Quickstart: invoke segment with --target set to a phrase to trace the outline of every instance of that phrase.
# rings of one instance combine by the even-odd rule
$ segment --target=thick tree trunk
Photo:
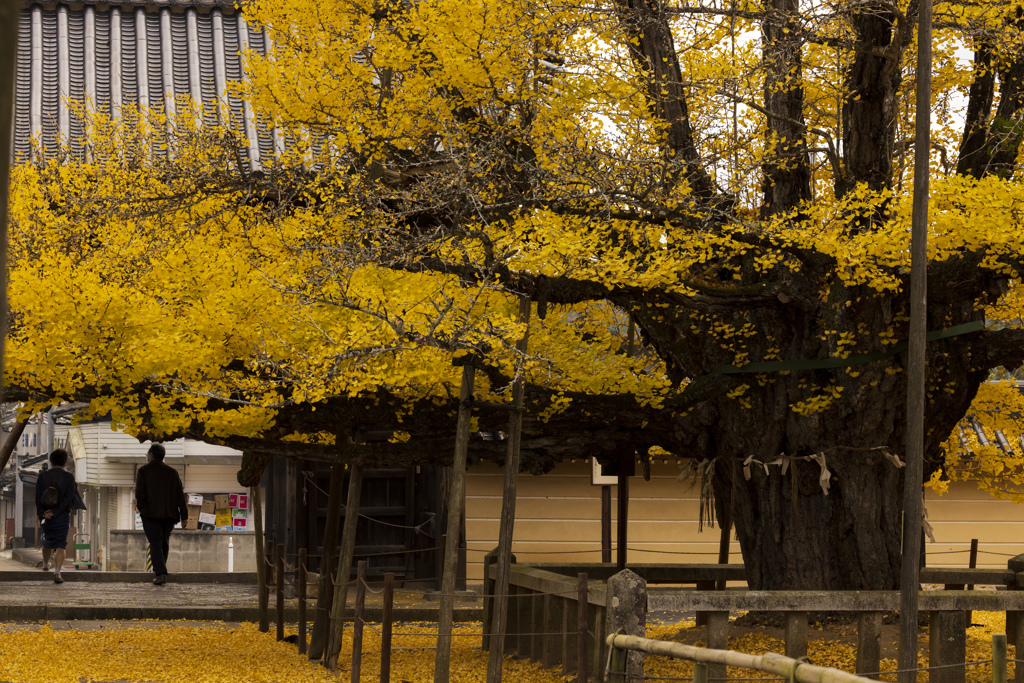
[[[793,460],[783,476],[780,466],[770,466],[768,475],[760,464],[750,468],[750,480],[739,474],[733,506],[733,519],[746,566],[749,586],[753,589],[889,590],[898,588],[900,565],[902,490],[903,474],[879,452],[869,454],[846,452],[824,460],[831,474],[827,496],[819,484],[822,469],[817,461]],[[721,467],[715,481],[716,495],[728,495],[733,485],[729,467]]]
[[[768,216],[789,211],[811,199],[810,168],[805,136],[801,43],[799,26],[800,10],[797,0],[772,0],[762,22],[762,49],[765,68],[764,93],[764,108],[768,114],[766,122],[766,148],[775,150],[762,165],[764,200],[761,214]]]

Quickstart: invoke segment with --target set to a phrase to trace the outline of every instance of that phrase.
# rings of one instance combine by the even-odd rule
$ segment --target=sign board
[[[603,475],[601,465],[597,459],[598,458],[591,458],[592,481],[592,485],[597,486],[608,486],[617,485],[619,477]]]

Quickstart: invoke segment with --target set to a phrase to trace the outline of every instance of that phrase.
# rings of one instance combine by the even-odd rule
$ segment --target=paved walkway
[[[167,585],[153,586],[150,573],[63,569],[65,583],[58,585],[53,583],[52,574],[11,559],[6,552],[0,558],[0,622],[92,620],[130,620],[143,619],[219,621],[258,621],[258,597],[254,573],[187,573],[170,576]],[[438,601],[432,593],[418,589],[396,589],[394,612],[396,621],[434,621],[437,617]],[[456,602],[456,621],[478,621],[482,619],[482,604],[474,595],[466,593]],[[381,593],[368,592],[366,598],[367,620],[380,620],[383,606]],[[298,599],[291,598],[284,601],[284,619],[294,623],[298,618]],[[269,609],[271,622],[276,619],[276,601],[272,586]],[[316,599],[307,600],[307,619],[312,619]],[[354,609],[355,590],[348,594],[350,611]]]

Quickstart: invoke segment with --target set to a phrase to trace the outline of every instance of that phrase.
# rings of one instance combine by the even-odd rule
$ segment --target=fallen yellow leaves
[[[330,683],[348,679],[351,662],[351,629],[347,630],[337,676],[298,653],[294,645],[277,641],[273,633],[260,633],[253,623],[234,626],[225,624],[197,626],[177,625],[127,626],[98,630],[55,630],[46,624],[37,631],[0,625],[0,680],[15,683],[78,683],[107,682],[215,683],[262,682]],[[395,626],[391,662],[391,680],[412,683],[432,681],[436,627],[428,624],[404,624]],[[477,623],[455,626],[451,658],[452,680],[467,683],[486,680],[487,653],[480,649],[481,625]],[[967,661],[981,661],[991,658],[991,634],[1004,631],[1004,614],[994,612],[974,612],[973,622],[980,625],[968,630]],[[851,672],[855,671],[855,649],[851,644],[820,639],[809,642],[808,651],[810,662]],[[519,683],[564,683],[574,678],[525,660],[505,658],[504,676]],[[369,624],[364,628],[362,666],[363,680],[378,680],[381,638],[378,624]],[[747,653],[784,652],[784,641],[761,633],[749,633],[730,640],[730,649]],[[692,678],[692,662],[648,656],[645,673],[649,676]],[[693,625],[693,621],[649,626],[646,637],[669,640],[682,629]],[[991,665],[968,666],[964,683],[981,683],[991,680]],[[730,669],[729,678],[768,677],[755,671]],[[894,659],[884,659],[880,669],[891,672],[897,666]],[[927,667],[927,656],[920,657],[918,666]],[[921,672],[918,680],[927,681],[927,673]]]

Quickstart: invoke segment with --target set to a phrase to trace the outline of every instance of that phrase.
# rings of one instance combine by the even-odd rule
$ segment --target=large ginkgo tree
[[[202,127],[183,105],[174,121],[145,115],[94,124],[95,146],[86,160],[19,167],[12,206],[12,332],[8,377],[31,401],[82,398],[130,429],[217,439],[252,452],[404,462],[450,458],[459,375],[452,358],[472,352],[483,368],[477,398],[505,402],[514,378],[526,378],[523,463],[542,472],[564,457],[667,454],[697,462],[720,517],[731,514],[754,588],[881,589],[898,585],[906,387],[910,203],[916,2],[713,2],[494,0],[391,2],[256,0],[243,11],[268,32],[267,50],[246,54],[247,85],[239,93],[277,143],[276,157],[250,165],[240,133]],[[1024,360],[1020,278],[1024,189],[1018,177],[1024,86],[1021,6],[992,1],[936,4],[927,369],[926,476],[937,484],[956,450],[945,443],[994,367],[1016,370]],[[501,460],[503,444],[475,441],[473,455]],[[476,429],[501,430],[505,414],[479,412]],[[516,315],[523,297],[533,302],[528,325]],[[988,410],[999,412],[998,386],[987,388]],[[514,348],[529,327],[528,353]]]

